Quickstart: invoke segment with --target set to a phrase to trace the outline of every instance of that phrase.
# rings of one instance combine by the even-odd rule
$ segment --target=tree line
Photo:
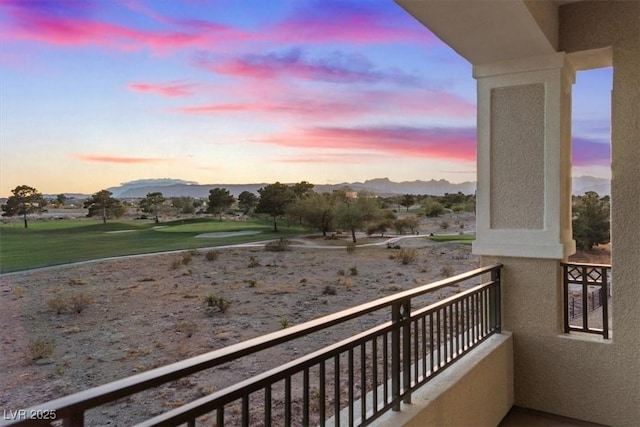
[[[304,181],[289,185],[277,182],[258,189],[258,195],[248,191],[241,192],[236,199],[226,188],[212,188],[206,201],[185,196],[168,199],[160,192],[148,193],[137,205],[142,212],[152,215],[155,222],[159,223],[159,213],[168,203],[179,214],[194,214],[199,210],[217,217],[222,222],[222,215],[236,205],[243,215],[267,215],[272,219],[274,231],[278,231],[278,218],[286,218],[289,223],[294,222],[320,232],[325,236],[334,230],[344,230],[351,234],[352,240],[356,242],[356,231],[364,231],[369,235],[378,234],[382,235],[390,229],[400,234],[417,231],[419,223],[418,216],[437,217],[447,212],[475,211],[475,196],[458,193],[441,196],[415,195],[406,195],[387,197],[376,197],[363,191],[355,197],[346,191],[338,191],[331,193],[318,193],[313,190],[314,185]],[[609,231],[610,201],[609,196],[600,197],[596,192],[587,192],[584,196],[573,196],[573,232],[578,248],[590,250],[595,245],[609,242],[610,236]],[[53,200],[46,200],[38,190],[27,185],[20,185],[13,190],[6,203],[2,205],[3,216],[23,216],[24,228],[28,227],[27,215],[41,211],[49,204],[63,205],[66,199],[62,193]],[[101,218],[104,223],[109,219],[122,217],[126,211],[126,205],[107,190],[100,190],[84,201],[83,207],[89,210],[86,216]],[[392,206],[402,206],[408,213],[413,206],[417,215],[397,218]]]

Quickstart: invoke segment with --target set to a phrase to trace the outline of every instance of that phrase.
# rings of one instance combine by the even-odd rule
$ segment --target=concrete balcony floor
[[[551,427],[572,426],[595,427],[603,427],[603,425],[560,416],[543,412],[517,407],[513,407],[501,422],[498,427]]]

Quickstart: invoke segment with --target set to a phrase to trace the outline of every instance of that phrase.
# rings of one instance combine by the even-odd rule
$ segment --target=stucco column
[[[563,52],[550,55],[507,61],[474,67],[474,76],[477,80],[478,100],[478,154],[477,236],[473,246],[474,253],[481,255],[552,259],[561,260],[575,251],[575,243],[571,237],[570,211],[571,191],[571,167],[570,163],[571,141],[571,88],[575,75]]]

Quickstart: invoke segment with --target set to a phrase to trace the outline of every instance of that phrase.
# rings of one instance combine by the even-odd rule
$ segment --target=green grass
[[[459,235],[438,235],[430,236],[429,239],[436,242],[455,242],[470,245],[475,239],[475,234],[465,234]]]
[[[288,228],[283,224],[278,227],[279,233],[272,233],[273,224],[269,221],[222,222],[209,218],[199,218],[157,224],[165,228],[153,229],[157,225],[148,221],[108,221],[106,225],[99,221],[87,220],[33,221],[29,223],[29,229],[24,229],[21,224],[0,225],[0,273],[10,272],[87,260],[118,256],[218,246],[291,236],[303,232],[300,228],[294,227]],[[223,231],[242,231],[251,230],[259,231],[259,234],[218,238],[195,238],[198,234]]]

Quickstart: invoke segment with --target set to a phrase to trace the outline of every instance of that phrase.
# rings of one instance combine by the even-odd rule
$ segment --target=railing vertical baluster
[[[464,300],[465,304],[465,313],[466,311],[465,320],[465,328],[466,342],[465,349],[469,348],[471,343],[471,326],[470,315],[471,317],[470,308],[470,297],[466,297]]]
[[[413,374],[414,379],[414,383],[418,383],[419,379],[419,348],[419,327],[418,320],[414,321],[416,322],[412,322],[413,326],[414,335],[413,350],[413,356],[414,376]]]
[[[366,343],[362,343],[360,349],[360,362],[361,370],[360,374],[361,378],[361,391],[360,395],[361,407],[361,423],[366,419],[366,407],[367,383],[366,348]]]
[[[603,339],[609,339],[609,328],[608,305],[608,282],[607,269],[602,267],[601,271],[602,283],[601,287],[602,303],[602,312],[603,334]]]
[[[272,420],[271,411],[272,406],[271,397],[271,385],[267,385],[265,388],[264,401],[264,412],[265,426],[271,426],[271,418]]]
[[[426,316],[423,316],[421,320],[422,320],[422,329],[421,327],[422,335],[422,369],[423,375],[422,373],[422,378],[426,378],[427,374],[427,355],[426,322]]]
[[[194,419],[192,419],[187,422],[187,427],[196,427],[196,420]]]
[[[391,359],[392,393],[393,411],[400,411],[400,384],[401,354],[400,332],[401,306],[398,302],[397,304],[392,305],[392,323],[395,325],[391,332]]]
[[[340,414],[341,398],[340,369],[340,356],[339,354],[334,357],[334,375],[335,379],[334,384],[334,413],[335,425],[338,426],[340,425]]]
[[[429,313],[430,323],[430,332],[429,336],[430,344],[430,369],[432,375],[435,371],[434,366],[434,334],[433,313]]]
[[[250,423],[249,420],[249,395],[244,395],[241,400],[242,404],[241,405],[241,410],[242,426],[244,427],[248,427]]]
[[[390,358],[389,359],[388,342],[389,336],[388,338],[388,333],[385,333],[383,343],[383,382],[384,400],[383,402],[385,406],[389,401],[389,379],[388,366]]]
[[[223,427],[224,425],[224,406],[222,406],[216,410],[216,427]]]
[[[588,273],[587,267],[582,267],[582,311],[583,323],[582,327],[584,331],[588,331],[588,280],[587,271]]]
[[[372,379],[373,401],[373,413],[377,412],[378,406],[378,370],[377,368],[378,364],[377,345],[378,337],[375,337],[372,342]]]
[[[491,272],[491,280],[493,284],[491,291],[491,299],[490,304],[492,308],[491,313],[493,313],[493,317],[491,320],[491,329],[495,329],[499,334],[501,331],[501,315],[500,308],[501,304],[500,283],[501,278],[500,275],[500,270],[495,270]]]
[[[564,332],[568,334],[570,330],[569,321],[569,276],[568,278],[569,270],[569,265],[563,264],[563,282],[564,304]],[[571,299],[571,304],[573,301]]]
[[[323,427],[326,425],[326,387],[325,389],[326,381],[326,360],[321,360],[319,367],[319,416],[320,426]]]
[[[436,310],[436,342],[437,366],[438,370],[440,369],[441,365],[441,327],[440,310]]]
[[[354,423],[354,385],[354,357],[353,350],[352,348],[348,350],[348,399],[349,419],[348,417],[349,426],[352,427]]]
[[[443,355],[444,365],[448,364],[447,363],[448,357],[448,347],[447,332],[448,328],[447,321],[447,308],[446,306],[442,308],[443,316],[442,314],[443,328],[443,346],[442,344],[443,350]]]
[[[310,406],[309,397],[310,391],[309,372],[309,368],[305,368],[303,371],[303,419],[302,423],[306,426],[309,425],[309,410]]]
[[[458,356],[461,352],[460,345],[460,310],[459,301],[454,302],[455,310],[455,343],[456,353]]]
[[[285,379],[285,394],[284,417],[284,422],[285,426],[291,426],[291,399],[291,376],[287,376]]]
[[[454,336],[454,332],[453,311],[453,304],[452,304],[450,305],[449,306],[449,338],[448,338],[450,346],[450,350],[449,352],[450,358],[454,358],[454,345],[455,341]]]
[[[412,323],[410,321],[411,299],[404,300],[402,314],[404,324],[402,341],[403,351],[402,357],[403,365],[403,390],[404,396],[403,401],[406,405],[411,403],[411,327]]]

